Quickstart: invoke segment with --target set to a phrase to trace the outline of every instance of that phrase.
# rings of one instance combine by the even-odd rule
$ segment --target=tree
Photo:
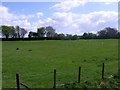
[[[27,33],[27,29],[26,31],[25,29],[18,26],[17,25],[15,29],[16,33],[16,37],[19,38],[24,38],[25,34]]]
[[[57,34],[56,38],[62,40],[66,39],[65,38],[65,35],[63,34]]]
[[[107,37],[110,38],[116,38],[118,34],[118,33],[117,29],[108,27],[104,29],[107,31]]]
[[[17,38],[20,38],[20,28],[21,27],[17,26],[16,27]]]
[[[118,33],[117,29],[108,27],[107,27],[102,30],[98,32],[98,37],[101,38],[117,38],[118,37]]]
[[[28,38],[32,38],[33,34],[33,32],[29,32],[28,37]]]
[[[34,32],[29,32],[28,37],[31,38],[38,38],[38,33]]]
[[[78,40],[79,38],[79,36],[77,35],[73,35],[72,38],[72,40]]]
[[[25,38],[24,37],[27,32],[24,28],[20,28],[20,32],[19,30],[21,38]]]
[[[53,27],[49,26],[47,27],[46,28],[46,36],[49,37],[54,37],[55,35],[55,29]]]
[[[5,38],[10,38],[8,37],[14,38],[15,34],[15,30],[13,26],[7,26],[3,25],[2,27],[1,25],[1,30],[2,36],[5,36]]]
[[[83,39],[94,39],[98,36],[95,34],[91,33],[87,33],[85,32],[82,36]]]
[[[7,39],[9,36],[10,31],[9,33],[10,28],[7,26],[1,26],[2,37],[3,36],[5,36]]]
[[[44,37],[45,33],[45,28],[43,27],[39,28],[37,28],[37,32],[39,37]]]
[[[10,37],[12,38],[16,38],[16,34],[14,26],[10,26]]]
[[[38,33],[34,32],[33,31],[33,36],[34,38],[38,38]]]
[[[85,32],[82,37],[83,39],[87,39],[88,38],[88,34]]]
[[[70,34],[66,34],[66,38],[64,39],[68,40],[72,40],[72,35]]]

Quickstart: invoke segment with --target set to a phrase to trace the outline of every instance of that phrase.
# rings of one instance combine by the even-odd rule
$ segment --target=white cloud
[[[103,2],[107,3],[112,2],[118,2],[120,0],[87,0],[85,1],[92,2]]]
[[[36,15],[38,18],[42,17],[44,14],[41,12],[37,12]]]
[[[75,4],[69,9],[65,9],[68,11],[66,12],[54,12],[52,16],[46,17],[45,19],[41,18],[44,14],[41,12],[39,12],[34,14],[24,15],[26,14],[21,14],[17,15],[10,12],[8,8],[3,6],[0,6],[0,13],[2,13],[2,16],[0,16],[0,21],[2,18],[2,24],[7,25],[14,25],[12,26],[20,25],[18,26],[23,27],[30,31],[36,31],[38,27],[47,26],[53,26],[56,30],[59,33],[63,33],[68,34],[66,33],[75,34],[81,34],[85,32],[94,32],[94,34],[98,30],[102,29],[108,26],[118,28],[115,26],[119,26],[117,25],[118,19],[118,13],[114,11],[100,11],[92,12],[85,14],[81,14],[70,12],[69,10],[73,8]],[[37,21],[33,22],[31,22],[28,20],[32,18],[37,18]]]
[[[0,14],[1,12],[0,18],[1,20],[5,20],[9,21],[14,17],[15,18],[12,13],[11,15],[8,11],[9,9],[6,7],[0,5]]]
[[[72,9],[81,5],[83,5],[87,2],[84,0],[66,0],[64,1],[54,5],[52,8],[56,8],[54,9],[58,10],[62,11],[60,10],[64,11],[68,11]]]
[[[27,29],[28,30],[32,29],[33,30],[34,29],[32,24],[29,20],[29,19],[34,18],[39,18],[43,16],[44,14],[42,12],[38,12],[34,14],[27,14],[29,15],[21,14],[14,14],[8,10],[10,9],[4,6],[0,5],[0,13],[3,15],[0,15],[0,19],[2,22],[1,21],[0,25],[7,25],[11,26],[9,25],[15,26],[19,25],[19,26]]]
[[[70,12],[58,12],[54,13],[52,19],[54,19],[56,21],[56,25],[59,30],[59,27],[61,27],[60,29],[65,31],[62,32],[70,33],[68,32],[75,34],[80,34],[84,32],[96,32],[96,31],[104,28],[108,26],[109,26],[113,27],[118,28],[114,26],[117,26],[118,14],[117,12],[113,11],[100,11],[96,12],[92,12],[87,14],[77,14]]]
[[[100,11],[96,12],[92,12],[87,14],[78,14],[70,12],[58,12],[52,13],[54,14],[50,17],[43,20],[40,19],[31,26],[36,27],[36,28],[33,29],[37,29],[37,27],[47,26],[49,26],[49,25],[54,27],[58,33],[63,33],[68,34],[66,33],[73,34],[83,34],[85,32],[90,32],[95,33],[99,30],[109,26],[112,27],[118,28],[115,26],[117,26],[118,18],[118,13],[114,11]]]
[[[59,2],[59,3],[54,5],[52,8],[56,9],[54,10],[63,11],[69,11],[74,8],[85,5],[86,3],[91,2],[102,2],[108,5],[109,4],[111,4],[113,2],[118,2],[118,0],[65,0],[61,2]]]

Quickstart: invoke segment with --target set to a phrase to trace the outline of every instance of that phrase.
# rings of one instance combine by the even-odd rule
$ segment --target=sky
[[[1,25],[6,25],[19,26],[26,29],[28,32],[32,31],[36,32],[38,27],[44,27],[51,26],[55,29],[57,33],[72,34],[82,35],[85,32],[90,32],[95,33],[105,28],[106,27],[118,28],[118,2],[112,2],[115,0],[105,0],[101,2],[93,2],[85,0],[63,0],[60,2],[37,2],[28,2],[30,1],[24,2],[2,2],[2,4],[0,6],[0,13],[3,15],[0,15],[0,21],[2,21],[0,24]]]

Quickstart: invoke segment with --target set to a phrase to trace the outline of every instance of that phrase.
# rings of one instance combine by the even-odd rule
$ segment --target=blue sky
[[[95,33],[100,30],[103,29],[105,28],[103,27],[109,27],[118,28],[118,23],[117,25],[118,19],[118,3],[116,2],[86,2],[82,0],[78,1],[79,0],[72,0],[74,1],[66,0],[68,1],[56,2],[3,2],[1,6],[0,7],[0,13],[4,13],[3,14],[0,18],[1,20],[2,18],[2,25],[11,25],[15,26],[18,25],[21,27],[25,28],[28,32],[31,31],[36,31],[38,27],[47,26],[51,26],[56,29],[57,34],[58,33],[71,34],[78,34],[80,35],[84,33],[85,32],[91,32]]]

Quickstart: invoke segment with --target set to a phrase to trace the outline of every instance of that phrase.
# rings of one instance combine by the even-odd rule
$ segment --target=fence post
[[[102,79],[104,79],[104,63],[102,63]]]
[[[81,67],[79,65],[78,76],[78,83],[80,83],[80,79],[81,73]]]
[[[17,90],[20,90],[20,85],[19,74],[16,74],[16,78]]]
[[[54,69],[54,85],[53,87],[55,90],[56,86],[56,69]]]

